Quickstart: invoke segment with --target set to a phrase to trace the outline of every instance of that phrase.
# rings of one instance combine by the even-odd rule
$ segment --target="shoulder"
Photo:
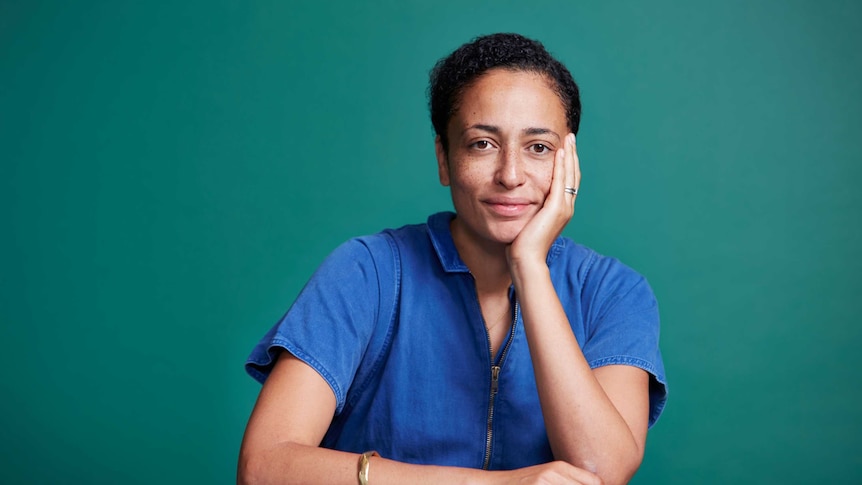
[[[332,261],[339,262],[348,262],[359,263],[365,261],[375,261],[389,256],[395,248],[415,246],[428,239],[426,224],[413,224],[395,228],[389,228],[376,233],[357,236],[343,242],[331,252],[324,262],[326,264]]]
[[[426,260],[436,253],[441,259],[443,254],[454,252],[454,247],[451,242],[451,237],[448,232],[448,222],[443,221],[448,213],[438,213],[430,216],[428,222],[405,225],[395,228],[386,229],[376,234],[355,238],[357,242],[361,243],[375,253],[382,249],[394,251],[399,258],[405,261],[417,259]],[[453,250],[447,250],[447,246],[452,246]]]
[[[585,308],[589,309],[594,319],[599,319],[611,312],[627,312],[654,309],[657,305],[654,294],[646,278],[641,274],[616,258],[603,255],[583,245],[576,243],[570,239],[561,237],[555,244],[556,252],[549,264],[556,279],[567,284],[572,291],[577,291]]]
[[[386,228],[376,233],[358,236],[349,240],[344,244],[358,244],[367,246],[372,248],[380,245],[384,243],[389,243],[396,241],[400,243],[408,242],[422,242],[428,239],[429,230],[427,223],[418,223],[414,224],[409,224],[398,227],[391,228]]]
[[[575,242],[568,238],[560,237],[555,243],[549,256],[549,265],[553,268],[579,280],[583,283],[630,286],[638,284],[645,281],[645,277],[616,258],[609,256],[603,255],[590,248]]]

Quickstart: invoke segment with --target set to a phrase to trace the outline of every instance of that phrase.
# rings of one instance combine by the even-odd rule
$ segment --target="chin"
[[[523,229],[526,224],[525,222],[517,221],[510,221],[503,223],[498,223],[489,228],[489,233],[490,239],[498,243],[507,245],[512,243],[517,237]]]
[[[457,237],[454,230],[467,237],[465,241],[471,241],[475,244],[486,245],[484,244],[507,245],[511,244],[527,224],[528,220],[504,220],[489,218],[481,218],[471,219],[457,214],[455,221],[456,226],[453,229],[453,237]]]

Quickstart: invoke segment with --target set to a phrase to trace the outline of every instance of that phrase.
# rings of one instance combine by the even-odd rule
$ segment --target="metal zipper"
[[[516,296],[513,321],[507,341],[496,364],[492,363],[491,368],[491,383],[489,405],[487,422],[485,454],[482,469],[489,470],[491,455],[491,447],[493,435],[493,421],[495,409],[495,400],[499,387],[499,376],[502,364],[513,341],[519,314],[519,304]],[[491,347],[490,336],[485,329],[488,339],[489,355],[491,352]]]

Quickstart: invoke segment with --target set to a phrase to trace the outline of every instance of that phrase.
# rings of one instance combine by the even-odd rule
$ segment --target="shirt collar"
[[[469,272],[469,269],[460,257],[453,240],[450,228],[450,224],[455,215],[453,212],[439,212],[430,216],[427,220],[427,225],[430,238],[436,253],[445,272]],[[563,247],[564,241],[562,237],[558,237],[554,242],[547,255],[546,262],[550,266]]]

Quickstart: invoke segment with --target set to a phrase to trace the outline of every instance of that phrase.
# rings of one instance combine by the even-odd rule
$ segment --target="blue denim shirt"
[[[512,469],[554,460],[548,442],[523,323],[513,290],[513,329],[507,341],[492,355],[472,276],[456,250],[449,228],[453,213],[437,213],[426,222],[351,240],[338,247],[321,265],[281,321],[266,334],[253,351],[246,365],[248,373],[263,383],[280,349],[285,349],[315,369],[331,387],[337,400],[336,414],[320,446],[359,453],[374,449],[386,457],[406,462],[497,469]],[[656,300],[645,278],[622,264],[562,237],[555,241],[547,257],[552,281],[587,361],[594,368],[615,363],[639,367],[650,374],[650,427],[659,416],[666,401],[665,375],[659,347],[659,320]]]

